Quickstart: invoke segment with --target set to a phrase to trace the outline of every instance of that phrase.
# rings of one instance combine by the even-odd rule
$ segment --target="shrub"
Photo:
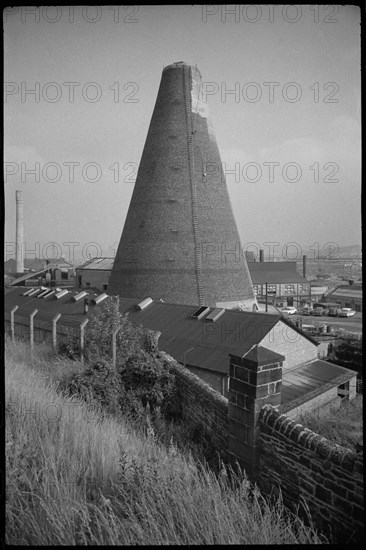
[[[89,367],[83,372],[73,377],[65,387],[65,393],[78,396],[88,403],[93,404],[97,403],[108,413],[115,414],[119,412],[120,408],[120,398],[124,390],[120,377],[108,363],[104,361],[98,361]]]
[[[68,329],[67,334],[65,340],[60,342],[58,345],[58,353],[59,353],[74,361],[80,360],[81,356],[80,349],[80,339],[76,333],[72,329]]]
[[[157,358],[149,354],[145,350],[140,350],[139,352],[131,356],[119,370],[122,381],[127,391],[133,391],[145,408],[148,404],[153,413],[161,410],[167,408],[175,393],[175,376],[170,371],[169,367]]]

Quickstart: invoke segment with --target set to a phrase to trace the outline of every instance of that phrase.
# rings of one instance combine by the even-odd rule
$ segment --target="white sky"
[[[213,90],[207,100],[222,158],[227,170],[239,169],[239,174],[227,174],[227,182],[243,246],[250,242],[279,242],[279,250],[288,242],[295,242],[305,249],[317,242],[321,249],[329,241],[341,246],[361,243],[360,196],[361,192],[360,91],[360,12],[356,6],[290,6],[285,10],[279,5],[236,6],[236,14],[224,13],[235,6],[187,6],[161,6],[117,7],[47,7],[28,14],[25,8],[10,8],[4,11],[5,80],[7,93],[5,107],[5,188],[6,210],[5,232],[6,258],[11,256],[15,238],[15,190],[23,189],[26,250],[41,252],[45,244],[55,241],[64,255],[73,247],[75,257],[103,254],[112,255],[119,241],[133,188],[134,177],[142,152],[164,66],[180,60],[199,66],[207,90]],[[35,169],[35,163],[39,163],[39,178],[25,171]],[[275,162],[273,182],[269,177],[269,164]],[[38,97],[24,92],[40,86]],[[239,95],[224,92],[236,88]],[[70,163],[75,163],[73,182]],[[73,85],[74,101],[69,100]],[[87,247],[93,241],[98,247]],[[99,181],[87,181],[99,176]]]

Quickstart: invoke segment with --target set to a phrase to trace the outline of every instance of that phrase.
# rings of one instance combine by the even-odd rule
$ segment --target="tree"
[[[128,314],[122,314],[120,311],[120,301],[118,296],[109,297],[100,305],[96,306],[89,318],[89,322],[85,329],[84,352],[85,359],[89,362],[94,362],[100,360],[110,360],[112,355],[112,332],[117,329],[116,344],[117,362],[122,364],[132,355],[138,352],[143,343],[145,332],[141,325],[136,327],[128,320]],[[59,352],[67,354],[69,358],[78,359],[80,356],[80,340],[78,334],[73,333],[69,335],[65,343],[60,346]]]
[[[362,344],[361,340],[353,339],[345,339],[334,349],[335,358],[335,362],[341,365],[356,371],[360,374],[362,374]]]

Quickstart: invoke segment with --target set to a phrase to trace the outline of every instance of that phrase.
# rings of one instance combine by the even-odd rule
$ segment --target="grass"
[[[319,544],[327,542],[297,517],[287,513],[279,499],[271,508],[257,490],[252,488],[244,475],[230,476],[223,466],[219,476],[196,462],[190,454],[179,452],[172,439],[168,448],[160,444],[152,429],[144,438],[124,419],[102,415],[101,411],[60,393],[57,389],[68,374],[82,370],[82,365],[62,360],[43,346],[36,346],[31,359],[27,344],[7,342],[6,348],[6,543],[14,545],[45,545],[216,544]]]
[[[327,414],[325,413],[320,415],[315,412],[304,413],[295,420],[311,430],[321,435],[332,442],[355,451],[356,443],[363,438],[363,395],[359,394],[351,401],[343,401],[339,409],[332,410]]]

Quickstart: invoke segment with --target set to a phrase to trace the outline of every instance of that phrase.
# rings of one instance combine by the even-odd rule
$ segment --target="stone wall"
[[[281,414],[269,405],[264,405],[259,418],[260,430],[259,434],[260,456],[260,464],[258,482],[261,490],[267,494],[276,492],[280,488],[286,505],[294,509],[300,502],[301,496],[305,499],[317,528],[327,534],[332,534],[338,542],[360,542],[364,535],[363,463],[363,457],[355,452],[330,442],[324,438]]]
[[[159,353],[169,364],[178,380],[179,394],[183,417],[192,427],[196,428],[197,433],[207,451],[214,453],[219,452],[223,460],[227,459],[228,433],[229,428],[228,413],[228,400],[219,393],[212,389],[207,383],[183,366],[175,361],[174,359],[164,352]]]

